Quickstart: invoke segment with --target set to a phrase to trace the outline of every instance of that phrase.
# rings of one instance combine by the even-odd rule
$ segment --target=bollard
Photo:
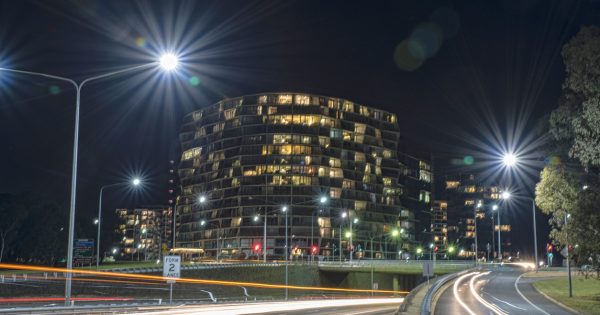
[[[48,276],[47,272],[44,272],[44,279],[47,280],[48,278]]]
[[[158,305],[161,305],[162,303],[162,298],[159,298],[158,301]]]
[[[0,275],[0,282],[3,283],[4,283],[4,275]]]
[[[54,272],[54,278],[57,278],[57,272]]]
[[[23,280],[27,280],[27,274],[23,274]]]
[[[16,282],[16,274],[13,274],[13,276],[12,274],[13,282]]]

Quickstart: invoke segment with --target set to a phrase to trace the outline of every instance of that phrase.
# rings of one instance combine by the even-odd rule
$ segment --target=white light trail
[[[472,277],[469,283],[470,291],[477,301],[493,312],[498,315],[508,315],[508,313],[507,313],[497,306],[486,301],[479,295],[477,291],[474,287],[474,283],[476,279],[482,276],[486,275],[490,273],[490,271],[487,272],[478,274],[478,275]]]
[[[478,272],[473,272],[464,275],[460,277],[454,282],[453,289],[453,293],[456,300],[467,312],[470,315],[478,315],[472,311],[460,298],[459,294],[458,293],[458,287],[461,281],[466,278],[480,273]]]

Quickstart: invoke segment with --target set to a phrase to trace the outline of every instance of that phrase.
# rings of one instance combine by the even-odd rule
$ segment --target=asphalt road
[[[522,278],[523,270],[517,267],[500,267],[493,270],[470,273],[458,278],[444,290],[435,307],[434,314],[440,315],[455,314],[480,314],[501,315],[516,314],[539,315],[563,315],[572,313],[555,304],[538,293],[533,287],[529,278]]]

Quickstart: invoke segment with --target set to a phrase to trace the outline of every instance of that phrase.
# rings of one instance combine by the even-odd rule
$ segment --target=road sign
[[[424,261],[423,264],[423,276],[428,277],[432,277],[433,275],[433,262],[431,261]]]
[[[170,255],[168,256],[164,256],[163,271],[163,276],[165,277],[176,278],[180,278],[180,273],[181,257],[179,256],[174,255]]]
[[[95,243],[94,239],[74,239],[73,256],[73,265],[85,265],[92,264],[95,256],[94,253]]]

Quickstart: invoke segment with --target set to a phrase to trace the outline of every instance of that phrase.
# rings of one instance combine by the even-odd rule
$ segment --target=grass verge
[[[533,284],[535,288],[551,297],[559,302],[579,311],[584,314],[600,314],[600,280],[596,279],[586,279],[583,277],[572,277],[573,297],[568,297],[568,282],[567,277],[559,277],[554,279],[538,281]]]

